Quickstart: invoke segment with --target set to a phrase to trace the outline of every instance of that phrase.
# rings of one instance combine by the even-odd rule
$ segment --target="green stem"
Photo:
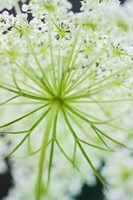
[[[46,149],[49,137],[51,130],[51,126],[53,125],[53,121],[55,120],[58,110],[59,109],[57,105],[53,105],[51,108],[51,110],[47,118],[44,134],[43,136],[41,149],[40,156],[38,171],[38,174],[36,188],[36,194],[35,198],[36,200],[40,200],[42,195],[43,189],[43,182],[42,184],[43,174],[44,164],[46,157]]]
[[[54,146],[56,138],[56,134],[57,124],[57,119],[58,115],[56,115],[55,118],[53,126],[52,140],[51,145],[50,156],[49,160],[48,173],[47,188],[48,190],[49,187],[51,175],[52,164],[53,160],[54,152]]]

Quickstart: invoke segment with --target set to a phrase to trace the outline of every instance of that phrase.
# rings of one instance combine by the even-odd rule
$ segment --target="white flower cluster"
[[[20,1],[18,0],[0,0],[0,10],[2,10],[6,8],[7,9],[11,9]],[[21,0],[21,2],[26,2],[26,0]]]
[[[133,157],[129,152],[124,151],[120,152],[117,152],[116,155],[114,153],[111,158],[107,158],[106,163],[106,167],[103,168],[103,176],[107,178],[106,179],[109,184],[109,191],[104,191],[106,196],[106,199],[109,200],[123,200],[127,199],[132,200],[133,196],[132,184],[133,180],[133,172],[132,168],[133,164]]]
[[[95,185],[94,173],[106,188],[106,181],[109,186],[110,192],[106,191],[104,193],[108,200],[132,200],[133,196],[131,184],[133,182],[132,171],[132,164],[133,160],[131,155],[133,140],[132,130],[133,106],[133,19],[131,8],[128,3],[123,8],[120,4],[118,0],[109,1],[105,0],[101,1],[97,0],[82,0],[81,13],[74,13],[71,11],[72,5],[66,0],[32,0],[27,4],[22,4],[23,14],[18,8],[17,1],[11,1],[6,7],[7,1],[2,1],[0,9],[7,8],[11,6],[16,6],[17,15],[14,16],[5,11],[0,14],[0,97],[0,114],[1,118],[0,123],[0,155],[1,157],[10,159],[14,185],[10,190],[9,195],[2,200],[25,200],[29,199],[38,200],[46,199],[47,200],[70,200],[81,191],[82,184]],[[1,160],[0,173],[7,171],[4,161]],[[98,171],[101,165],[101,160],[105,161],[101,176]]]

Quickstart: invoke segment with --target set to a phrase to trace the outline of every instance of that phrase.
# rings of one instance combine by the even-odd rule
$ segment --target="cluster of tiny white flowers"
[[[20,1],[18,0],[3,0],[5,1],[1,0],[0,1],[0,11],[6,8],[7,9],[11,9]],[[21,2],[26,2],[26,0],[21,0]]]
[[[14,186],[10,190],[9,195],[3,200],[21,200],[34,199],[39,200],[43,198],[47,200],[69,200],[73,199],[75,195],[79,193],[83,184],[94,185],[96,180],[94,174],[97,176],[104,186],[106,185],[101,176],[97,171],[101,165],[101,160],[105,160],[105,166],[103,167],[102,174],[109,186],[110,192],[106,191],[104,193],[108,200],[132,200],[133,195],[131,184],[133,180],[132,171],[133,160],[130,154],[133,140],[132,130],[133,102],[133,41],[132,37],[133,29],[133,18],[130,7],[131,2],[122,7],[118,0],[107,1],[91,0],[89,1],[85,0],[81,1],[81,13],[74,13],[71,11],[72,5],[66,0],[32,0],[27,4],[23,1],[22,10],[22,14],[19,7],[18,1],[13,0],[0,2],[0,11],[4,8],[10,9],[14,6],[16,10],[16,16],[9,14],[8,11],[3,11],[0,15],[0,88],[1,95],[0,104],[0,113],[1,117],[0,126],[0,151],[2,157],[10,157]],[[0,173],[7,171],[4,161],[0,162]],[[32,16],[29,21],[28,16]],[[119,152],[111,152],[115,150]]]
[[[132,168],[133,164],[133,159],[132,154],[126,151],[119,151],[121,152],[117,152],[116,155],[114,153],[111,157],[106,159],[106,167],[103,168],[103,175],[106,179],[106,180],[109,184],[109,191],[104,191],[105,195],[107,200],[123,200],[127,199],[132,200],[133,196],[132,184],[133,178],[133,172]]]

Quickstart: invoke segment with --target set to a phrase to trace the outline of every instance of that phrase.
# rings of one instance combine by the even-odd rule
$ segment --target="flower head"
[[[31,0],[24,11],[28,13],[19,14],[15,17],[8,15],[1,14],[1,26],[0,53],[1,69],[0,80],[0,86],[2,97],[0,108],[4,112],[6,117],[2,117],[0,127],[3,134],[9,134],[9,140],[14,133],[16,141],[20,140],[9,153],[6,157],[10,156],[24,144],[23,152],[30,155],[36,153],[39,157],[38,172],[35,190],[36,192],[35,199],[39,200],[49,186],[52,166],[56,147],[77,170],[78,168],[78,153],[82,154],[96,175],[106,188],[105,182],[92,163],[87,146],[101,150],[108,151],[114,151],[114,147],[127,147],[117,137],[117,132],[126,132],[120,124],[125,113],[131,109],[129,101],[132,100],[131,86],[132,84],[132,42],[130,37],[127,43],[121,32],[121,26],[114,17],[114,24],[107,24],[109,13],[106,12],[106,8],[110,8],[110,3],[106,1],[100,2],[96,1],[92,8],[85,0],[81,9],[83,12],[79,14],[75,14],[70,11],[70,3],[64,0],[62,1],[57,0],[52,1]],[[27,20],[27,14],[31,13],[34,18],[30,21]],[[47,178],[43,172],[47,167]],[[127,36],[131,33],[126,29]],[[117,31],[119,37],[115,36]],[[68,150],[68,143],[70,146]]]

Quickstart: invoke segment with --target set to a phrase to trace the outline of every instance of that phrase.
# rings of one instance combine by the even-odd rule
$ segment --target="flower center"
[[[51,99],[51,104],[59,108],[61,108],[62,107],[64,103],[64,99],[61,97],[55,96],[55,97]]]

